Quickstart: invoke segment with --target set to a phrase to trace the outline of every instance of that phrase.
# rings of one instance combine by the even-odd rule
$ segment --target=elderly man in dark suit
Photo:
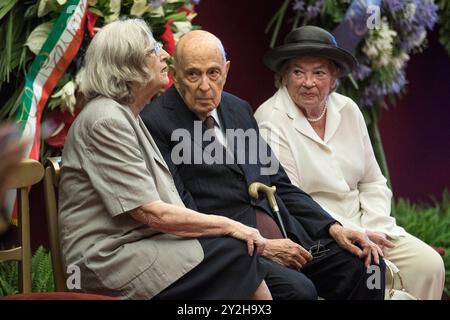
[[[227,216],[250,226],[260,227],[263,223],[269,231],[262,235],[270,238],[261,258],[271,269],[265,279],[274,299],[315,299],[318,295],[326,299],[384,299],[384,267],[381,250],[362,233],[345,229],[338,223],[303,191],[292,185],[284,170],[261,137],[249,103],[223,91],[230,64],[219,39],[206,31],[194,31],[185,35],[177,44],[173,72],[175,84],[145,108],[141,116],[156,142],[170,169],[181,197],[186,206],[200,212]],[[254,182],[276,186],[276,199],[288,238],[283,238],[271,214],[271,210],[266,199],[252,200],[248,194],[248,186]],[[378,267],[367,269],[373,260]]]

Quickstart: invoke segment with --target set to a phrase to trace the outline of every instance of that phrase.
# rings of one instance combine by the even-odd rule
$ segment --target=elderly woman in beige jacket
[[[391,242],[384,246],[385,258],[394,263],[400,270],[406,291],[421,299],[441,299],[445,275],[442,259],[432,248],[397,225],[395,219],[390,216],[391,200],[392,194],[376,161],[362,113],[354,101],[347,97],[334,92],[339,77],[347,75],[356,65],[356,61],[352,55],[338,46],[333,36],[321,28],[310,26],[304,26],[293,31],[288,35],[284,44],[268,52],[265,57],[265,64],[278,74],[279,90],[258,108],[255,115],[262,132],[281,162],[292,182],[309,194],[335,218],[347,227],[366,232],[372,241],[381,245],[381,239],[387,239]]]
[[[89,101],[70,128],[62,158],[59,203],[59,216],[61,245],[64,265],[79,268],[81,286],[73,289],[131,299],[264,299],[270,299],[271,295],[264,280],[268,269],[258,260],[267,240],[262,237],[257,230],[225,217],[197,212],[186,208],[179,196],[169,170],[152,137],[138,115],[150,99],[167,85],[167,53],[157,44],[144,20],[133,19],[112,22],[101,29],[92,40],[85,56],[85,70],[80,88]]]

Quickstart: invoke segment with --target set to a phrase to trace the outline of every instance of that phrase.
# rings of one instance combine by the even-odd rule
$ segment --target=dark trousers
[[[238,300],[249,299],[259,286],[267,274],[267,267],[261,262],[261,258],[257,255],[249,256],[247,252],[247,246],[245,242],[231,237],[209,237],[198,239],[204,251],[204,258],[202,262],[153,298],[156,300],[161,299],[208,300]]]
[[[326,246],[327,252],[321,256],[314,259],[306,265],[299,271],[284,267],[278,264],[264,259],[260,259],[268,266],[269,271],[265,278],[267,284],[275,300],[311,299],[315,299],[319,296],[327,300],[342,300],[346,299],[363,300],[380,300],[384,299],[385,278],[385,269],[384,262],[380,262],[379,275],[380,288],[370,288],[372,283],[369,279],[374,273],[367,272],[363,260],[339,247],[334,241]]]

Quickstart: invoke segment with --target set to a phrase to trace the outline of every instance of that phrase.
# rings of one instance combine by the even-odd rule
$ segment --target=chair
[[[59,187],[60,171],[61,157],[52,157],[47,159],[48,164],[45,169],[44,180],[44,190],[50,247],[50,251],[52,259],[53,275],[56,292],[48,293],[35,293],[31,295],[16,295],[7,299],[22,300],[116,300],[117,298],[109,296],[100,295],[89,293],[67,292],[66,282],[62,262],[59,237],[58,212],[57,197],[57,188]]]
[[[21,162],[17,172],[12,178],[8,186],[9,189],[17,189],[17,197],[18,229],[19,234],[18,239],[18,246],[15,248],[0,251],[0,261],[19,261],[19,291],[22,293],[27,293],[31,292],[31,257],[30,234],[29,202],[28,193],[31,186],[39,182],[43,178],[44,170],[40,162],[30,159],[28,159]]]
[[[59,184],[61,157],[55,157],[53,158],[48,158],[47,161],[48,165],[45,169],[44,180],[44,190],[46,209],[50,247],[52,262],[54,282],[56,291],[61,292],[67,291],[62,263],[62,262],[59,238],[58,217],[58,211],[56,191]]]
[[[28,201],[28,187],[40,181],[44,175],[44,168],[38,161],[32,160],[26,160],[22,162],[18,171],[9,187],[18,189],[18,196],[17,196],[20,239],[20,247],[9,250],[0,251],[0,261],[17,260],[21,263],[19,270],[20,276],[20,290],[21,294],[0,297],[0,300],[115,300],[118,298],[107,296],[85,293],[66,292],[65,279],[63,271],[60,251],[58,231],[57,205],[55,188],[58,188],[60,158],[49,158],[50,165],[45,169],[45,175],[44,179],[45,189],[45,197],[53,271],[56,292],[47,292],[31,293],[31,259],[30,236],[29,208]]]

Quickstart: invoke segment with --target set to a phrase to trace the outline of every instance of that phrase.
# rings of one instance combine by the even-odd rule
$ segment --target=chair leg
[[[24,293],[28,293],[32,292],[31,275],[31,256],[30,233],[29,203],[28,198],[28,188],[21,188],[18,192],[18,210],[20,238],[20,244],[22,248],[22,261],[19,262],[19,280],[20,292]]]

